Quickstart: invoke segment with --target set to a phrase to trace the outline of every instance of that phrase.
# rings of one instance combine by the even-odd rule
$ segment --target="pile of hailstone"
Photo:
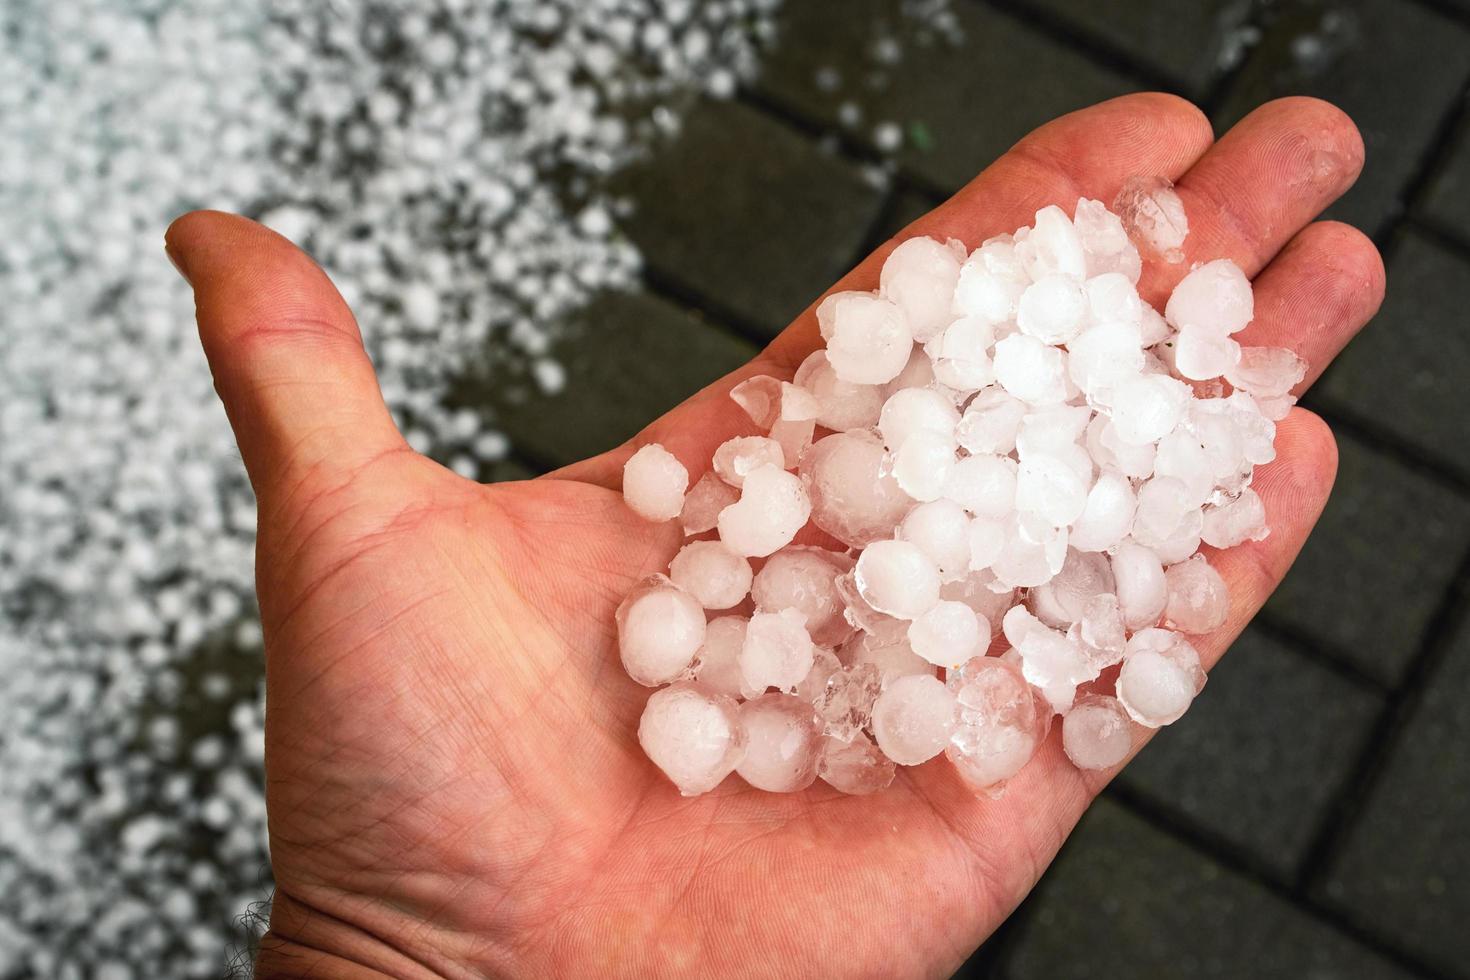
[[[665,574],[642,581],[616,612],[621,658],[630,677],[652,689],[638,732],[646,754],[687,795],[708,792],[734,770],[752,786],[772,792],[797,792],[820,778],[842,792],[863,795],[888,786],[898,765],[918,765],[943,752],[975,790],[994,795],[1027,763],[1060,714],[1064,752],[1081,769],[1107,769],[1123,761],[1134,742],[1130,723],[1156,729],[1180,718],[1206,681],[1192,637],[1218,629],[1227,618],[1227,587],[1198,547],[1226,548],[1267,535],[1263,502],[1250,486],[1254,467],[1272,460],[1275,424],[1289,408],[1306,365],[1288,350],[1242,347],[1232,337],[1253,318],[1252,284],[1229,259],[1199,264],[1179,281],[1161,316],[1137,295],[1141,261],[1134,238],[1169,261],[1187,229],[1177,197],[1166,187],[1134,183],[1116,205],[1128,222],[1095,200],[1079,200],[1073,218],[1054,205],[1037,213],[1034,225],[985,242],[971,254],[957,241],[910,238],[890,253],[877,291],[830,294],[816,311],[826,347],[811,354],[789,383],[762,375],[739,384],[731,394],[761,433],[724,442],[692,489],[686,467],[658,444],[643,446],[624,467],[624,493],[629,507],[650,521],[679,520],[688,538]]]

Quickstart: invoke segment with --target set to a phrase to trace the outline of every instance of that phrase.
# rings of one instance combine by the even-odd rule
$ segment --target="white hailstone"
[[[1031,336],[1016,334],[998,341],[995,347],[993,365],[997,382],[1009,393],[1020,400],[1037,405],[1058,403],[1066,399],[1064,375],[1066,371],[1066,356],[1064,352]]]
[[[788,694],[769,693],[746,702],[739,707],[739,716],[746,735],[745,754],[735,770],[752,787],[770,792],[797,792],[809,786],[816,780],[818,758],[821,747],[821,732],[818,716],[810,703]]]
[[[976,318],[992,325],[1015,319],[1018,305],[1029,279],[1015,254],[1015,247],[1010,241],[992,240],[979,247],[962,265],[953,298],[953,312],[959,316]]]
[[[1005,782],[1019,773],[1034,754],[1043,736],[1045,720],[1030,686],[1015,663],[1000,658],[978,657],[949,673],[947,684],[956,696],[956,724],[945,751],[957,771],[974,790],[996,798],[1003,790]]]
[[[986,454],[969,456],[956,461],[950,471],[944,491],[946,497],[976,516],[999,519],[1010,516],[1016,509],[1018,463],[1004,456]]]
[[[736,489],[742,487],[748,474],[759,467],[772,466],[778,469],[786,469],[784,449],[775,439],[759,436],[742,436],[732,438],[721,444],[715,451],[712,463],[714,472],[724,481]]]
[[[882,389],[878,385],[854,384],[840,379],[832,368],[824,350],[817,350],[807,357],[797,371],[794,380],[796,384],[811,392],[818,405],[817,423],[835,431],[869,428],[876,424],[884,399]]]
[[[1197,635],[1211,632],[1225,623],[1229,609],[1228,589],[1221,576],[1201,554],[1168,567],[1165,574],[1167,593],[1165,620],[1167,625],[1183,632]]]
[[[733,387],[729,395],[760,429],[769,430],[780,421],[814,421],[820,412],[820,404],[815,395],[803,387],[768,376],[761,375],[749,378]]]
[[[1016,454],[1023,460],[1030,454],[1065,455],[1075,448],[1092,418],[1092,411],[1086,405],[1055,405],[1032,409],[1024,416],[1016,437]]]
[[[645,686],[654,687],[677,679],[687,671],[704,640],[706,627],[704,609],[696,598],[660,574],[646,580],[626,597],[616,610],[620,656],[625,670],[632,679]]]
[[[623,468],[623,492],[625,501],[632,510],[646,520],[658,522],[670,520],[680,515],[689,478],[686,468],[660,444],[652,443],[641,448],[630,457]]]
[[[1015,606],[1005,614],[1002,626],[1006,639],[1020,655],[1022,672],[1027,682],[1038,689],[1056,712],[1064,712],[1071,706],[1078,686],[1097,677],[1100,669],[1088,658],[1081,645],[1063,633],[1049,628],[1022,606]]]
[[[1155,442],[1172,431],[1178,424],[1191,398],[1190,389],[1180,381],[1159,374],[1145,374],[1116,384],[1113,390],[1111,419],[1113,429],[1121,441],[1135,445]]]
[[[997,385],[980,390],[969,403],[955,429],[956,438],[960,445],[970,453],[994,453],[1005,454],[1013,451],[1020,426],[1028,410],[1027,404]]]
[[[1156,554],[1149,549],[1131,541],[1124,541],[1116,547],[1111,559],[1111,563],[1117,595],[1127,627],[1132,631],[1153,626],[1163,613],[1168,600],[1168,595],[1164,570]]]
[[[1136,508],[1136,497],[1131,483],[1126,477],[1114,470],[1106,470],[1098,478],[1089,491],[1082,513],[1072,525],[1069,540],[1071,547],[1080,551],[1099,552],[1111,549],[1127,535],[1133,524]]]
[[[1185,425],[1159,440],[1155,456],[1154,478],[1166,477],[1175,479],[1184,485],[1187,505],[1192,508],[1199,508],[1209,499],[1216,485],[1213,465],[1200,438]]]
[[[1087,276],[1086,257],[1080,237],[1072,222],[1060,207],[1051,204],[1036,213],[1035,222],[1023,241],[1017,241],[1016,254],[1031,280],[1036,281],[1052,275],[1062,275],[1080,280]]]
[[[1258,399],[1275,398],[1285,395],[1305,378],[1307,367],[1306,362],[1293,352],[1283,348],[1246,347],[1240,349],[1238,361],[1222,372],[1227,381],[1234,387],[1245,391]]]
[[[1087,435],[1087,444],[1089,452],[1101,465],[1115,468],[1129,478],[1142,479],[1152,475],[1156,454],[1156,446],[1153,442],[1133,443],[1122,439],[1114,422],[1100,414],[1090,423]]]
[[[1081,616],[1068,631],[1070,637],[1081,644],[1090,661],[1100,669],[1114,665],[1123,658],[1126,642],[1126,630],[1117,596],[1111,593],[1100,593],[1091,597],[1085,604]]]
[[[1032,590],[1030,597],[1032,610],[1043,623],[1053,628],[1064,628],[1080,620],[1090,600],[1099,594],[1112,593],[1114,589],[1114,578],[1107,557],[1100,554],[1069,549],[1063,567],[1051,580]]]
[[[962,243],[954,240],[944,243],[925,237],[915,237],[905,241],[895,248],[884,262],[880,274],[880,295],[903,309],[914,340],[923,343],[938,335],[952,320],[951,306],[962,263],[967,255]]]
[[[1253,489],[1245,488],[1235,499],[1205,509],[1203,516],[1201,537],[1204,543],[1216,548],[1230,548],[1245,542],[1263,540],[1269,533],[1264,505],[1259,496]]]
[[[1057,345],[1069,343],[1082,329],[1088,314],[1088,300],[1078,279],[1067,275],[1051,274],[1037,280],[1028,286],[1019,303],[1017,323],[1022,333],[1033,337],[1046,344]]]
[[[811,515],[812,505],[802,481],[796,476],[769,464],[747,474],[743,482],[740,499],[720,512],[717,524],[721,541],[733,553],[748,557],[762,557],[770,555],[789,544]]]
[[[984,517],[975,517],[970,522],[968,535],[969,555],[969,568],[972,573],[990,569],[1002,556],[1006,547],[1009,524],[1006,520]]]
[[[983,317],[967,316],[950,324],[938,338],[929,345],[936,380],[950,388],[962,391],[975,391],[992,384],[994,380],[993,364],[989,352],[995,341],[995,327]]]
[[[899,629],[889,632],[859,632],[842,647],[841,656],[852,668],[870,664],[878,670],[881,684],[885,686],[900,677],[916,675],[934,675],[934,666],[913,652],[907,638],[907,623],[898,620]]]
[[[862,547],[877,539],[889,537],[914,503],[888,471],[882,441],[872,433],[855,431],[832,434],[817,441],[801,460],[800,473],[810,495],[812,521],[817,527],[850,546]]]
[[[908,638],[914,652],[936,666],[953,668],[984,652],[990,637],[990,625],[981,621],[971,607],[961,602],[941,599],[930,609],[913,620],[909,625]]]
[[[759,611],[772,612],[790,608],[799,612],[813,641],[823,645],[833,645],[843,642],[853,631],[843,616],[844,603],[835,586],[835,579],[851,569],[852,560],[844,555],[816,547],[788,546],[769,557],[754,578],[750,593]]]
[[[1057,527],[1069,525],[1080,516],[1084,509],[1089,489],[1088,483],[1070,466],[1053,456],[1030,454],[1021,459],[1016,476],[1016,503],[1018,509],[1037,516]]]
[[[680,521],[686,536],[710,531],[716,527],[720,512],[738,500],[740,492],[722,479],[711,469],[698,480],[685,496],[680,515]]]
[[[1069,343],[1067,364],[1070,379],[1083,393],[1098,401],[1108,400],[1108,394],[1118,383],[1139,375],[1144,367],[1144,355],[1138,329],[1130,324],[1108,321],[1089,327]]]
[[[718,694],[734,698],[743,696],[744,687],[739,658],[744,642],[748,621],[745,617],[731,615],[719,617],[707,622],[703,643],[696,656],[695,679],[701,684]]]
[[[1175,337],[1173,347],[1173,363],[1178,375],[1191,380],[1204,381],[1225,375],[1234,367],[1241,357],[1241,346],[1229,337],[1217,335],[1201,329],[1183,330]]]
[[[1146,727],[1157,728],[1171,724],[1183,715],[1203,687],[1206,679],[1197,651],[1180,634],[1164,629],[1151,628],[1139,631],[1130,638],[1116,686],[1116,697],[1133,720]]]
[[[1201,542],[1201,535],[1203,528],[1203,511],[1198,509],[1190,509],[1185,515],[1178,528],[1170,536],[1156,540],[1146,540],[1135,533],[1132,539],[1153,551],[1164,566],[1169,566],[1185,560],[1197,551]]]
[[[877,612],[902,619],[913,619],[927,611],[937,602],[941,583],[938,569],[923,551],[909,542],[897,540],[876,541],[864,549],[854,568],[854,581],[862,598]]]
[[[1252,320],[1254,308],[1251,284],[1240,268],[1230,259],[1218,259],[1196,267],[1176,285],[1165,306],[1164,315],[1169,324],[1179,331],[1201,331],[1221,337],[1240,331]]]
[[[1181,247],[1188,233],[1188,223],[1183,203],[1168,179],[1161,176],[1135,176],[1126,181],[1113,203],[1112,208],[1130,237],[1167,261],[1173,263],[1182,261],[1185,256]]]
[[[878,422],[878,429],[889,451],[896,450],[912,436],[921,432],[951,437],[961,416],[952,401],[941,393],[929,388],[904,388],[897,391],[885,401]]]
[[[731,553],[720,541],[694,541],[685,545],[670,562],[669,575],[673,583],[693,596],[707,609],[718,610],[731,608],[741,602],[750,591],[753,575],[751,566],[747,558]]]
[[[736,702],[697,683],[679,682],[656,692],[649,699],[639,722],[638,733],[639,742],[649,758],[676,786],[682,795],[691,796],[711,791],[742,761],[746,750],[746,737]]]
[[[917,546],[936,565],[942,582],[951,582],[965,577],[969,574],[971,557],[970,520],[963,507],[949,499],[938,499],[915,506],[904,519],[899,529],[899,538]]]
[[[793,608],[775,612],[757,612],[750,618],[739,659],[743,683],[746,693],[758,694],[772,688],[788,693],[794,691],[812,668],[815,658],[814,646],[803,624],[804,617]]]
[[[1138,490],[1136,515],[1133,529],[1134,537],[1145,545],[1166,540],[1178,530],[1190,509],[1198,509],[1198,504],[1193,504],[1189,489],[1181,480],[1164,476],[1155,476],[1141,484]]]
[[[1246,461],[1256,467],[1275,460],[1275,421],[1264,417],[1256,401],[1246,392],[1237,390],[1224,400],[1230,419],[1240,433]]]
[[[821,718],[825,734],[842,741],[850,741],[857,737],[868,724],[873,706],[882,689],[883,675],[879,664],[871,662],[861,662],[846,666],[840,665],[826,677],[821,689],[813,699],[813,704]]]
[[[1133,284],[1140,278],[1142,266],[1141,259],[1118,215],[1110,212],[1102,202],[1083,198],[1079,200],[1074,212],[1073,223],[1076,229],[1086,257],[1087,276],[1092,277],[1113,273],[1122,274]]]
[[[910,436],[890,455],[889,468],[894,479],[906,495],[917,501],[926,502],[938,499],[944,492],[956,461],[956,445],[952,435],[928,431],[919,431]]]
[[[1087,770],[1104,770],[1113,768],[1125,759],[1132,746],[1132,731],[1127,713],[1116,698],[1103,695],[1089,695],[1078,700],[1062,720],[1062,741],[1065,754],[1077,768]]]
[[[881,791],[892,783],[896,770],[894,762],[885,755],[867,735],[859,733],[849,742],[830,737],[824,739],[817,772],[822,780],[841,792],[851,795],[865,795]]]
[[[839,379],[856,384],[883,384],[896,377],[908,362],[913,345],[913,338],[902,309],[895,304],[870,293],[849,291],[831,294],[818,306],[817,313],[821,335],[827,344],[827,359]]]
[[[1009,588],[1029,588],[1042,585],[1060,570],[1065,562],[1068,536],[1067,528],[1054,527],[1027,514],[1019,514],[1008,524],[1005,545],[1000,555],[991,563],[990,568],[1001,586]]]
[[[1142,309],[1142,314],[1139,324],[1139,333],[1141,346],[1145,348],[1152,348],[1168,340],[1172,332],[1170,327],[1163,315],[1149,305],[1145,304]]]
[[[1134,284],[1128,277],[1120,273],[1108,273],[1094,276],[1085,282],[1084,287],[1088,312],[1093,322],[1138,327],[1143,314],[1143,304]]]
[[[908,675],[889,682],[874,704],[871,727],[877,745],[888,758],[901,765],[919,765],[943,751],[955,727],[956,697],[943,682],[931,675]]]

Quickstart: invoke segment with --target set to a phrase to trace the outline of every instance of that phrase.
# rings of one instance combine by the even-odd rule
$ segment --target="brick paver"
[[[1428,181],[1420,210],[1423,215],[1456,235],[1463,241],[1470,242],[1470,112],[1466,112],[1458,122],[1454,139],[1446,156],[1435,168]]]
[[[1408,725],[1398,734],[1384,768],[1349,835],[1346,849],[1326,880],[1325,893],[1366,929],[1415,950],[1452,977],[1470,977],[1470,847],[1465,843],[1470,822],[1470,696],[1470,623],[1461,628],[1442,667],[1426,679],[1421,702],[1409,715]]]

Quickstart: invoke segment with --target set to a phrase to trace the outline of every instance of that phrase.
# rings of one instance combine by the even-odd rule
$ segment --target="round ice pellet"
[[[1169,567],[1165,574],[1167,601],[1164,613],[1168,625],[1183,632],[1197,635],[1211,632],[1225,623],[1229,609],[1228,590],[1222,578],[1203,556],[1197,555]]]
[[[843,616],[844,603],[835,586],[835,579],[851,568],[851,558],[815,547],[789,546],[769,557],[752,581],[751,594],[758,610],[768,613],[793,608],[801,614],[805,625],[814,642],[824,645],[834,645],[846,639],[852,629]]]
[[[818,772],[822,780],[841,792],[851,795],[867,795],[884,789],[892,783],[896,770],[894,762],[885,755],[867,735],[860,732],[849,742],[830,736],[823,739],[818,766]]]
[[[874,705],[871,726],[877,744],[886,756],[901,765],[918,765],[943,751],[955,726],[955,695],[937,678],[931,675],[910,675],[896,679],[888,684]]]
[[[908,362],[913,344],[913,338],[902,309],[893,303],[869,293],[843,292],[828,296],[818,308],[817,314],[822,335],[827,342],[827,358],[839,379],[856,384],[882,384],[894,379]]]
[[[650,521],[667,521],[679,516],[682,509],[689,478],[686,468],[660,444],[653,443],[642,447],[629,458],[623,468],[623,494],[628,506],[643,518]]]
[[[788,694],[769,693],[746,702],[739,708],[740,720],[746,735],[745,754],[735,771],[751,786],[771,792],[794,792],[806,788],[816,779],[821,736],[818,716],[810,703]]]
[[[703,608],[697,599],[662,576],[655,576],[626,596],[616,612],[620,655],[624,668],[631,678],[643,685],[653,687],[675,680],[689,668],[704,638],[706,626]]]
[[[638,729],[639,742],[648,756],[687,797],[713,790],[741,761],[745,752],[746,739],[736,702],[697,683],[680,682],[658,691],[649,698],[641,717]]]
[[[734,698],[742,697],[744,688],[739,657],[743,647],[748,620],[743,616],[721,616],[708,622],[703,642],[696,656],[695,679],[719,694]]]
[[[753,575],[749,560],[733,553],[719,541],[694,541],[684,546],[671,561],[669,575],[674,583],[692,595],[707,609],[727,609],[741,602],[750,591]]]
[[[1103,770],[1111,768],[1122,762],[1132,748],[1132,731],[1127,713],[1117,699],[1102,695],[1090,695],[1078,700],[1063,718],[1062,737],[1064,752],[1076,767],[1086,770]]]
[[[810,516],[812,508],[805,486],[797,476],[767,464],[749,473],[743,481],[740,499],[719,513],[717,524],[721,541],[734,554],[750,557],[764,557],[789,544]]]
[[[929,610],[937,602],[941,583],[938,569],[925,553],[912,543],[896,540],[872,542],[860,555],[854,570],[855,582],[862,597],[876,611],[902,619],[912,619]]]
[[[1184,714],[1206,682],[1197,651],[1178,634],[1165,629],[1146,629],[1138,632],[1129,640],[1122,669],[1117,680],[1116,696],[1132,719],[1147,727],[1156,728],[1171,724]]]
[[[784,609],[777,612],[757,612],[751,618],[747,626],[740,656],[741,675],[747,692],[760,693],[772,688],[785,692],[793,692],[811,669],[815,660],[814,646],[805,628],[803,614],[793,609]]]
[[[914,652],[929,662],[941,667],[954,667],[983,652],[990,639],[990,627],[966,603],[941,599],[934,606],[911,622],[908,629],[908,639]]]

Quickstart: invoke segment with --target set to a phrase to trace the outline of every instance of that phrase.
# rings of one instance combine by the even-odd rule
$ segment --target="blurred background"
[[[1361,182],[1330,214],[1368,230],[1386,254],[1390,287],[1385,309],[1304,401],[1331,421],[1342,448],[1339,481],[1326,515],[1286,583],[1216,672],[1194,711],[1153,743],[1094,807],[1031,899],[961,972],[974,977],[1470,977],[1470,448],[1459,391],[1470,376],[1470,0],[1131,0],[597,0],[270,0],[9,0],[0,6],[0,691],[0,978],[210,977],[243,970],[270,889],[261,789],[260,648],[251,601],[253,504],[193,333],[190,301],[161,252],[162,228],[179,211],[203,205],[245,211],[303,243],[330,271],[356,309],[395,414],[415,445],[479,480],[519,479],[615,445],[690,392],[742,362],[860,256],[949,194],[1029,129],[1060,113],[1131,90],[1164,88],[1199,102],[1221,130],[1267,98],[1306,93],[1335,101],[1359,122],[1369,151]]]

